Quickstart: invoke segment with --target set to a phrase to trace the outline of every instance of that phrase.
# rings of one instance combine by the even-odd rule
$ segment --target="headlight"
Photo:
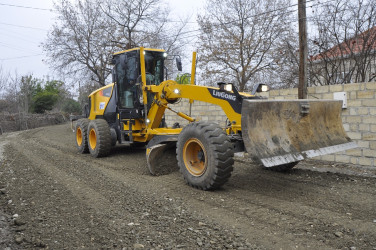
[[[229,84],[223,82],[219,82],[216,84],[218,84],[220,91],[224,91],[231,92],[232,90],[232,85],[231,83]]]
[[[176,94],[180,94],[180,90],[178,89],[174,89],[173,93],[174,92]]]
[[[269,91],[270,87],[267,85],[262,85],[261,88],[261,92],[265,92]]]
[[[224,85],[224,90],[230,92],[232,91],[232,84],[228,84]]]
[[[253,89],[252,94],[253,96],[256,92],[260,93],[258,92],[266,92],[270,90],[270,86],[269,86],[265,84],[258,84],[256,85],[255,85]]]

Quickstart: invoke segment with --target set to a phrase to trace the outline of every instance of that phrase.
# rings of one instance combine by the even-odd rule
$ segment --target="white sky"
[[[40,45],[46,38],[47,33],[54,22],[55,15],[52,11],[34,9],[32,8],[49,9],[53,8],[53,0],[0,0],[0,65],[4,71],[12,73],[17,72],[18,75],[32,74],[36,77],[45,79],[47,75],[54,77],[53,73],[43,61],[45,56]],[[195,15],[203,6],[204,0],[167,0],[172,11],[171,15],[171,19],[178,20],[180,15],[191,16],[191,21],[195,22]],[[6,5],[13,5],[31,7],[31,8],[12,7]],[[187,31],[193,28],[187,26]]]

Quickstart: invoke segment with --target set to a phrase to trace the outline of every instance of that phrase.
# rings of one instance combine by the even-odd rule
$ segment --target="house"
[[[326,47],[317,42],[313,42],[318,48],[325,51],[310,57],[308,61],[309,65],[309,80],[310,86],[340,84],[359,82],[365,82],[376,81],[376,26],[326,50],[322,48]]]

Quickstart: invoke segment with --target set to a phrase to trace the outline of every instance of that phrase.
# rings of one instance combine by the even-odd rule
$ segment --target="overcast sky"
[[[47,33],[50,29],[55,19],[55,13],[49,10],[53,8],[53,0],[0,0],[0,64],[4,71],[14,73],[16,70],[18,75],[32,74],[36,77],[43,78],[48,75],[53,77],[53,73],[43,61],[45,57],[40,46],[40,45],[46,38]],[[172,11],[171,15],[171,19],[176,18],[183,13],[186,15],[192,15],[192,21],[195,21],[195,14],[202,9],[204,0],[168,0]]]

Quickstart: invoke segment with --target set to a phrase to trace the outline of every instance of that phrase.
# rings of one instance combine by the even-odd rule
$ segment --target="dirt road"
[[[185,184],[177,169],[166,175],[155,177],[148,175],[144,149],[132,149],[126,146],[117,146],[107,158],[94,159],[89,155],[77,154],[74,144],[74,136],[68,124],[61,125],[2,135],[0,139],[2,150],[0,173],[0,248],[17,249],[34,248],[67,249],[83,248],[90,249],[131,249],[135,248],[174,249],[226,248],[237,249],[376,249],[376,181],[375,177],[306,170],[308,164],[300,163],[297,168],[287,174],[275,173],[237,162],[231,179],[221,190],[210,192],[196,190]]]

